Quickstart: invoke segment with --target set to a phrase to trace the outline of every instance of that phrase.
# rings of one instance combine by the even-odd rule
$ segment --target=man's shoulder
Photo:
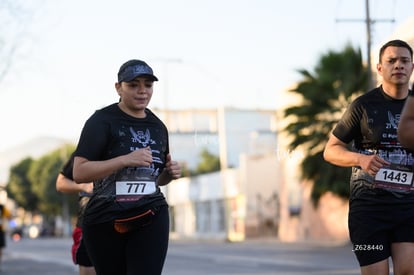
[[[371,102],[376,99],[381,99],[381,91],[379,87],[378,87],[376,88],[375,88],[366,92],[366,93],[359,95],[353,102],[354,105],[358,105],[362,104],[366,102]]]

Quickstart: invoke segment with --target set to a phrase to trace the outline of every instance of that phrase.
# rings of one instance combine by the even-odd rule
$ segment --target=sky
[[[114,1],[92,0],[34,0],[18,1],[25,4],[24,15],[16,14],[27,24],[22,26],[12,21],[0,27],[0,32],[11,39],[0,39],[0,58],[4,60],[7,41],[17,41],[7,73],[0,81],[0,121],[1,133],[0,152],[39,137],[56,137],[77,141],[85,120],[96,110],[117,101],[118,97],[114,88],[117,72],[121,64],[130,59],[141,59],[149,64],[160,81],[156,82],[150,108],[187,109],[229,107],[252,109],[278,109],[286,99],[282,93],[301,79],[297,69],[313,70],[320,56],[331,50],[340,51],[349,43],[355,47],[360,47],[366,59],[365,0],[294,0],[286,1],[264,0],[121,0]],[[389,39],[396,29],[410,18],[414,11],[414,0],[370,0],[370,19],[376,20],[372,27],[372,50]],[[0,0],[0,9],[4,8],[1,2],[14,2],[10,0]]]

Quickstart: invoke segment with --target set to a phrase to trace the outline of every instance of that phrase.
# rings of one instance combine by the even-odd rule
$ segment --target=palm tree
[[[313,182],[312,201],[316,204],[323,193],[330,191],[344,198],[349,198],[349,183],[350,169],[337,167],[323,161],[323,151],[330,132],[352,100],[367,89],[367,68],[364,66],[360,49],[355,49],[349,44],[340,52],[329,51],[326,55],[321,56],[319,62],[314,70],[314,74],[304,69],[297,71],[303,76],[303,80],[293,89],[289,91],[298,95],[302,98],[300,105],[289,107],[284,110],[284,117],[289,118],[291,122],[286,126],[285,130],[292,139],[288,146],[290,150],[301,148],[304,152],[304,158],[301,164],[301,170],[302,178]]]

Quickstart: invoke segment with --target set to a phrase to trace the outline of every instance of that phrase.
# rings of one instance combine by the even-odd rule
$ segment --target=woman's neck
[[[121,110],[125,113],[133,117],[138,118],[145,118],[146,116],[145,108],[143,109],[133,109],[129,108],[124,104],[121,102],[119,102],[118,105]]]

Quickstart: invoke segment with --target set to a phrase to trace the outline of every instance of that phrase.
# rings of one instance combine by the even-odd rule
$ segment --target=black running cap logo
[[[138,65],[129,66],[120,74],[118,78],[118,82],[123,82],[123,81],[127,82],[131,81],[140,76],[149,76],[151,80],[155,81],[159,80],[153,75],[153,71],[148,65],[140,64],[136,64]]]

